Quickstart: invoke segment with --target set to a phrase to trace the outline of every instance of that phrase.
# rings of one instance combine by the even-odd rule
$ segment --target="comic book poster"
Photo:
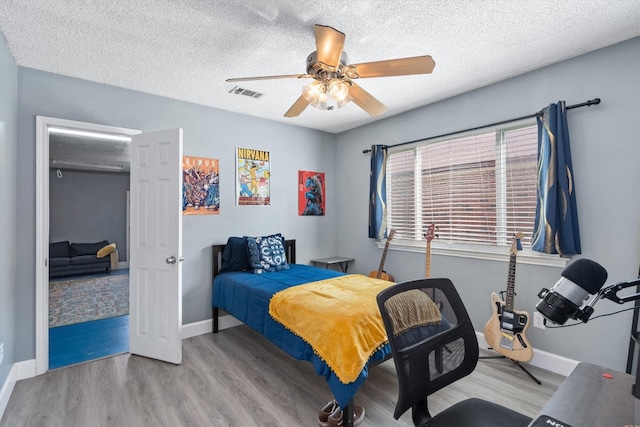
[[[318,216],[325,216],[325,174],[320,172],[298,171],[298,216],[307,216],[311,215]]]
[[[266,206],[270,205],[270,156],[268,151],[236,147],[236,195],[237,205],[257,205]]]
[[[219,188],[219,161],[215,159],[187,156],[183,156],[182,166],[183,172],[183,192],[182,205],[183,215],[219,214],[220,205]]]

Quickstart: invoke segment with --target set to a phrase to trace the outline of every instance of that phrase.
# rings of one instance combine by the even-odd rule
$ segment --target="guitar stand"
[[[538,379],[529,371],[522,365],[519,363],[521,362],[511,359],[510,360],[521,369],[533,380],[539,385],[541,384],[541,381]],[[477,359],[483,359],[491,359],[506,358],[506,356],[501,355],[499,356],[482,356]]]

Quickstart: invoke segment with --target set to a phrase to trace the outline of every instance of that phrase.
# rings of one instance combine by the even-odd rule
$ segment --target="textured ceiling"
[[[395,1],[207,0],[3,0],[0,4],[0,27],[18,65],[177,99],[295,125],[336,133],[437,101],[640,35],[640,0],[471,0]],[[437,62],[433,74],[425,75],[363,79],[357,83],[389,108],[382,116],[371,117],[351,102],[342,109],[324,111],[309,107],[296,118],[283,118],[284,114],[298,97],[307,80],[295,79],[242,82],[239,87],[265,94],[259,98],[234,94],[235,85],[224,80],[233,77],[306,73],[306,56],[315,50],[314,24],[328,25],[346,34],[345,49],[351,64],[429,54]]]

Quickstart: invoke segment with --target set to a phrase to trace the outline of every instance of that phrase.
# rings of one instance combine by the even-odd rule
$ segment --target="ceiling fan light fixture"
[[[354,65],[348,65],[342,68],[342,74],[346,77],[350,79],[356,79],[360,77],[356,70],[356,66]]]
[[[309,85],[303,87],[302,91],[303,95],[308,102],[311,103],[317,102],[324,90],[324,86],[320,81],[315,81]]]
[[[338,108],[341,108],[353,99],[349,96],[349,89],[350,85],[348,82],[335,78],[329,82],[329,94],[332,100],[336,102]]]
[[[344,100],[336,101],[336,103],[338,108],[341,108],[347,104],[352,101],[353,98],[350,96],[348,96],[343,99]]]
[[[311,105],[315,107],[322,110],[327,110],[328,108],[328,95],[326,91],[327,90],[323,90],[319,93],[318,100],[314,103]]]
[[[326,110],[327,108],[328,95],[327,90],[325,84],[319,81],[314,81],[311,85],[303,87],[302,92],[304,98],[314,107],[319,109]]]

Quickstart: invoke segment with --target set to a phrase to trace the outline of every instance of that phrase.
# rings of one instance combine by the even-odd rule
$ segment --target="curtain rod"
[[[384,149],[406,145],[415,143],[444,137],[466,132],[472,131],[504,124],[521,120],[537,117],[541,115],[541,111],[536,113],[511,119],[480,126],[458,131],[441,134],[439,135],[396,144],[383,147]],[[599,97],[582,103],[569,106],[566,107],[567,110],[586,106],[597,105],[602,101]],[[371,149],[365,149],[362,153],[367,153],[371,152]]]

